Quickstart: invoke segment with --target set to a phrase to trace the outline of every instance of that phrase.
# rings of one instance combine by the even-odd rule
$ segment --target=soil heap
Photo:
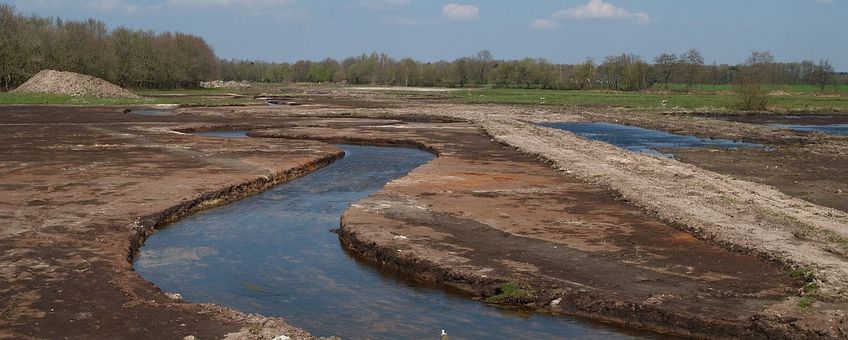
[[[96,77],[76,73],[51,70],[42,70],[12,92],[22,92],[45,93],[85,97],[94,97],[103,98],[108,97],[131,98],[140,98],[139,96],[128,91],[118,86]]]
[[[248,83],[243,81],[239,82],[235,81],[227,81],[225,82],[221,80],[216,80],[212,81],[200,82],[200,87],[209,89],[222,88],[235,89],[248,88],[252,86]]]

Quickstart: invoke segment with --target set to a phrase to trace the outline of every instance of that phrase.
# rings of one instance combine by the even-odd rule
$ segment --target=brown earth
[[[240,331],[236,336],[269,337],[276,334],[309,337],[281,320],[250,316],[215,306],[190,304],[171,299],[133,272],[130,261],[134,245],[161,223],[200,208],[238,198],[337,158],[338,150],[326,144],[289,138],[315,138],[327,141],[412,145],[438,152],[440,157],[347,210],[339,236],[351,249],[392,268],[461,289],[482,299],[697,336],[844,337],[845,303],[839,298],[846,266],[838,248],[829,256],[821,248],[828,243],[817,234],[791,237],[795,224],[769,230],[785,216],[838,235],[845,219],[808,202],[806,206],[755,183],[734,180],[678,162],[630,154],[612,147],[518,121],[545,115],[527,107],[374,103],[379,109],[316,107],[243,107],[182,110],[175,116],[142,116],[119,114],[123,108],[1,107],[0,185],[5,190],[0,202],[0,276],[0,337],[93,338],[109,337],[176,338],[191,334],[209,339]],[[813,263],[824,288],[807,309],[800,308],[797,289],[805,283],[788,278],[789,266]],[[174,130],[264,127],[251,135],[285,137],[237,140],[176,134]],[[506,282],[520,288],[511,295],[503,295]],[[788,245],[796,248],[780,252],[774,248]],[[767,214],[781,208],[780,219]],[[426,123],[434,115],[445,122]],[[472,123],[449,122],[459,117]]]
[[[796,135],[804,139],[798,143],[781,143],[780,139],[761,138],[766,142],[775,146],[774,150],[767,151],[752,149],[729,150],[725,149],[694,149],[672,150],[677,158],[684,162],[746,180],[768,184],[790,195],[821,205],[848,212],[848,172],[848,136],[835,136],[814,132],[797,132],[758,126],[764,124],[848,124],[848,114],[800,115],[748,114],[750,115],[704,116],[704,118],[723,120],[751,124],[756,129],[764,130],[768,129]]]
[[[820,154],[807,152],[803,147],[782,147],[774,151],[765,151],[757,149],[687,149],[667,150],[663,152],[672,152],[680,161],[698,166],[719,173],[731,175],[744,180],[762,183],[772,186],[789,195],[820,205],[848,212],[848,171],[848,157],[844,154]]]

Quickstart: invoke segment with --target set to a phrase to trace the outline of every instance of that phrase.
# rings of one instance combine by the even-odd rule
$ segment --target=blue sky
[[[103,20],[111,27],[123,26],[144,29],[181,31],[202,36],[213,46],[220,57],[286,61],[305,59],[339,58],[376,51],[400,58],[405,57],[433,61],[471,55],[486,48],[497,58],[543,57],[555,62],[576,63],[591,57],[597,60],[612,54],[635,53],[649,60],[662,52],[679,53],[690,48],[699,48],[708,63],[739,63],[753,50],[768,50],[780,61],[791,61],[829,59],[838,71],[848,71],[848,0],[491,0],[485,1],[361,0],[57,0],[0,0],[13,5],[22,13],[77,19],[93,17]]]

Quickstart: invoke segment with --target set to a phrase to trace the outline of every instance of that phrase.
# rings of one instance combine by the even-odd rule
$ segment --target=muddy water
[[[651,129],[610,123],[550,123],[543,126],[570,131],[588,139],[606,142],[630,151],[666,157],[673,157],[673,155],[656,151],[660,149],[681,148],[712,147],[730,148],[749,147],[764,147],[760,145],[723,139],[706,139],[693,136],[679,135]]]
[[[158,232],[148,239],[136,261],[135,268],[142,276],[158,285],[165,291],[180,293],[187,301],[216,303],[244,311],[282,317],[317,336],[339,335],[347,339],[437,339],[441,329],[445,329],[452,339],[486,339],[625,338],[634,337],[604,326],[566,318],[497,308],[392,274],[383,272],[374,266],[360,262],[341,248],[337,236],[329,231],[338,227],[340,214],[351,204],[379,189],[386,183],[431,160],[433,155],[416,149],[353,146],[343,145],[346,157],[303,178],[279,186],[262,194],[190,216]]]
[[[196,132],[192,134],[209,137],[217,137],[238,138],[242,138],[247,137],[247,131],[243,130],[235,130],[231,131],[221,130],[215,131],[206,131]]]
[[[172,116],[176,114],[173,111],[168,109],[162,109],[147,108],[143,109],[135,109],[130,111],[131,114],[151,116]]]
[[[789,129],[797,131],[806,132],[819,132],[828,134],[839,135],[848,135],[848,124],[825,124],[819,125],[797,124],[768,124],[769,126],[778,128]]]

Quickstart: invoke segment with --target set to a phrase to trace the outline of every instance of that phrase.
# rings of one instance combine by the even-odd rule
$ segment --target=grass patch
[[[814,271],[812,269],[804,267],[800,267],[794,269],[789,272],[789,276],[795,279],[799,279],[805,282],[803,286],[798,291],[799,296],[798,301],[798,307],[802,310],[808,310],[816,300],[817,296],[819,295],[820,285],[820,281],[816,279]]]
[[[809,268],[804,267],[800,267],[794,269],[789,272],[789,276],[794,279],[801,279],[807,282],[811,282],[815,279],[815,275],[813,270]]]
[[[497,294],[486,299],[485,301],[489,303],[525,302],[528,302],[533,299],[535,293],[529,286],[522,284],[510,283],[506,283],[498,288]]]
[[[733,111],[737,101],[735,94],[698,91],[687,93],[681,92],[663,93],[650,91],[646,92],[596,91],[525,89],[505,89],[484,88],[452,91],[443,94],[455,102],[473,104],[521,104],[567,106],[609,106],[633,109],[662,110],[670,110],[676,108],[697,111]],[[809,111],[827,112],[832,111],[848,111],[848,93],[837,96],[824,96],[808,94],[802,94],[786,96],[769,96],[769,109],[773,111],[786,112]]]
[[[798,299],[798,307],[802,310],[808,310],[812,305],[815,300],[815,298],[811,296],[805,296]]]

